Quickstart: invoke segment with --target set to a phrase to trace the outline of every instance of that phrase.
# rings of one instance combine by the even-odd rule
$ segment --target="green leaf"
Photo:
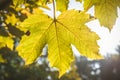
[[[98,0],[84,0],[84,10],[86,10],[86,11],[93,6],[93,5],[98,3],[100,1]]]
[[[107,27],[110,31],[115,23],[117,16],[117,7],[116,0],[100,0],[100,3],[96,5],[95,6],[95,16],[99,19],[101,26],[104,26]]]
[[[29,64],[36,60],[36,58],[40,56],[42,52],[43,47],[47,44],[48,46],[48,59],[52,67],[55,67],[59,69],[59,77],[60,77],[69,69],[70,65],[70,64],[74,59],[73,52],[72,54],[71,44],[72,44],[80,51],[82,55],[89,57],[89,58],[98,59],[102,58],[98,52],[99,51],[98,48],[99,48],[96,41],[100,38],[95,34],[96,33],[90,31],[90,29],[84,24],[91,20],[90,17],[90,15],[86,14],[83,12],[81,12],[73,10],[69,10],[69,11],[64,12],[59,16],[57,20],[54,20],[50,18],[46,15],[41,13],[42,14],[35,14],[31,16],[27,19],[20,25],[24,28],[25,28],[31,32],[30,36],[24,36],[21,41],[20,44],[17,49],[18,49],[19,53],[20,56],[25,59],[27,65],[28,64]]]
[[[95,17],[99,19],[101,26],[105,26],[106,27],[110,30],[112,29],[114,24],[115,24],[117,16],[117,6],[120,2],[118,1],[117,3],[116,0],[84,0],[84,10],[86,11],[94,5],[95,9]]]
[[[66,11],[68,7],[69,0],[56,0],[56,2],[57,10],[62,11]]]
[[[120,8],[120,0],[116,0],[117,3]]]

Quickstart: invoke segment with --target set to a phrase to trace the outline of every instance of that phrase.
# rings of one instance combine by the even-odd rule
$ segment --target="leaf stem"
[[[56,21],[56,11],[55,0],[53,0],[53,13],[54,21]]]

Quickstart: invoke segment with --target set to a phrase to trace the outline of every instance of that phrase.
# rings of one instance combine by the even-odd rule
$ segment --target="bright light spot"
[[[93,71],[91,71],[91,75],[95,75],[95,72]]]
[[[97,70],[98,69],[100,68],[100,65],[97,63],[95,63],[94,66]]]
[[[70,2],[68,7],[69,11],[70,9],[83,10],[83,7],[80,2],[76,2],[75,0],[70,0]]]
[[[96,71],[96,75],[99,75],[101,72],[99,69]]]

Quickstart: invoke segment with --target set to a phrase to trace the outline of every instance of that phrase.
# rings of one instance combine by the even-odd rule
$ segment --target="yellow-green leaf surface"
[[[16,18],[15,14],[11,14],[13,15],[7,15],[7,19],[5,20],[8,25],[9,23],[14,26],[14,25],[20,20]]]
[[[100,3],[99,4],[95,6],[95,15],[99,20],[101,25],[106,27],[109,28],[110,31],[112,29],[114,24],[115,24],[117,16],[117,5],[116,0],[100,0]]]
[[[62,11],[63,11],[67,10],[68,6],[69,0],[56,0],[56,2],[57,10]]]
[[[86,11],[93,6],[93,5],[98,3],[100,1],[98,0],[84,0],[84,10],[86,10]]]
[[[38,0],[38,1],[41,5],[45,5],[45,4],[53,2],[53,0]]]
[[[8,37],[0,36],[0,49],[2,47],[6,47],[6,46],[11,49],[13,49],[14,42],[12,38]]]
[[[120,0],[116,0],[119,7],[120,7]]]
[[[81,2],[83,1],[81,0],[75,0]]]
[[[37,2],[36,0],[36,4],[40,6],[41,7],[42,7],[46,9],[50,9],[47,5],[47,3],[51,3],[53,1],[51,0],[38,0]]]
[[[86,11],[94,5],[95,9],[95,17],[97,17],[99,19],[101,26],[105,26],[106,27],[110,30],[114,27],[113,26],[115,23],[117,16],[117,7],[118,3],[120,3],[119,1],[115,0],[84,0],[84,8]]]
[[[19,53],[20,56],[25,59],[26,63],[29,64],[33,62],[36,58],[40,56],[43,48],[47,43],[48,47],[48,59],[52,67],[55,67],[59,69],[59,77],[60,77],[69,69],[70,65],[70,64],[74,59],[73,52],[72,54],[71,44],[72,44],[79,50],[81,54],[90,58],[96,59],[100,59],[101,57],[98,53],[98,48],[99,48],[96,41],[100,38],[93,32],[91,32],[89,28],[85,25],[84,24],[89,21],[91,20],[90,17],[90,15],[86,14],[83,12],[81,12],[73,10],[69,10],[61,14],[57,19],[58,20],[54,20],[46,15],[41,13],[42,14],[35,14],[30,17],[24,21],[21,25],[22,27],[27,29],[30,30],[30,36],[24,36],[21,41],[20,44],[17,49],[18,49]]]

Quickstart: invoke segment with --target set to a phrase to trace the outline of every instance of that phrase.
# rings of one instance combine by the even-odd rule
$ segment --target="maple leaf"
[[[23,36],[23,37],[17,49],[19,51],[19,55],[23,58],[25,59],[27,65],[33,62],[41,55],[43,47],[47,44],[48,46],[48,59],[50,63],[51,67],[55,67],[59,69],[59,77],[60,77],[69,69],[70,65],[70,64],[74,59],[73,53],[71,48],[71,44],[72,44],[82,53],[80,54],[89,57],[89,58],[98,59],[102,58],[98,52],[99,52],[97,42],[96,42],[99,38],[95,33],[90,31],[90,29],[84,24],[91,20],[90,15],[83,12],[81,12],[74,10],[69,10],[67,11],[62,13],[57,19],[58,20],[54,20],[46,15],[41,13],[32,15],[21,24],[21,27],[26,29],[25,30],[30,30],[30,36]]]
[[[85,0],[84,3],[84,8],[86,11],[94,5],[95,7],[95,17],[97,17],[99,19],[101,26],[105,26],[106,27],[110,30],[112,29],[114,24],[115,24],[117,16],[117,6],[119,2],[120,4],[119,0],[117,4],[116,0]]]
[[[110,30],[111,30],[116,21],[117,15],[117,5],[116,0],[100,0],[100,4],[96,5],[95,8],[95,15],[99,20],[101,25],[105,26]]]

